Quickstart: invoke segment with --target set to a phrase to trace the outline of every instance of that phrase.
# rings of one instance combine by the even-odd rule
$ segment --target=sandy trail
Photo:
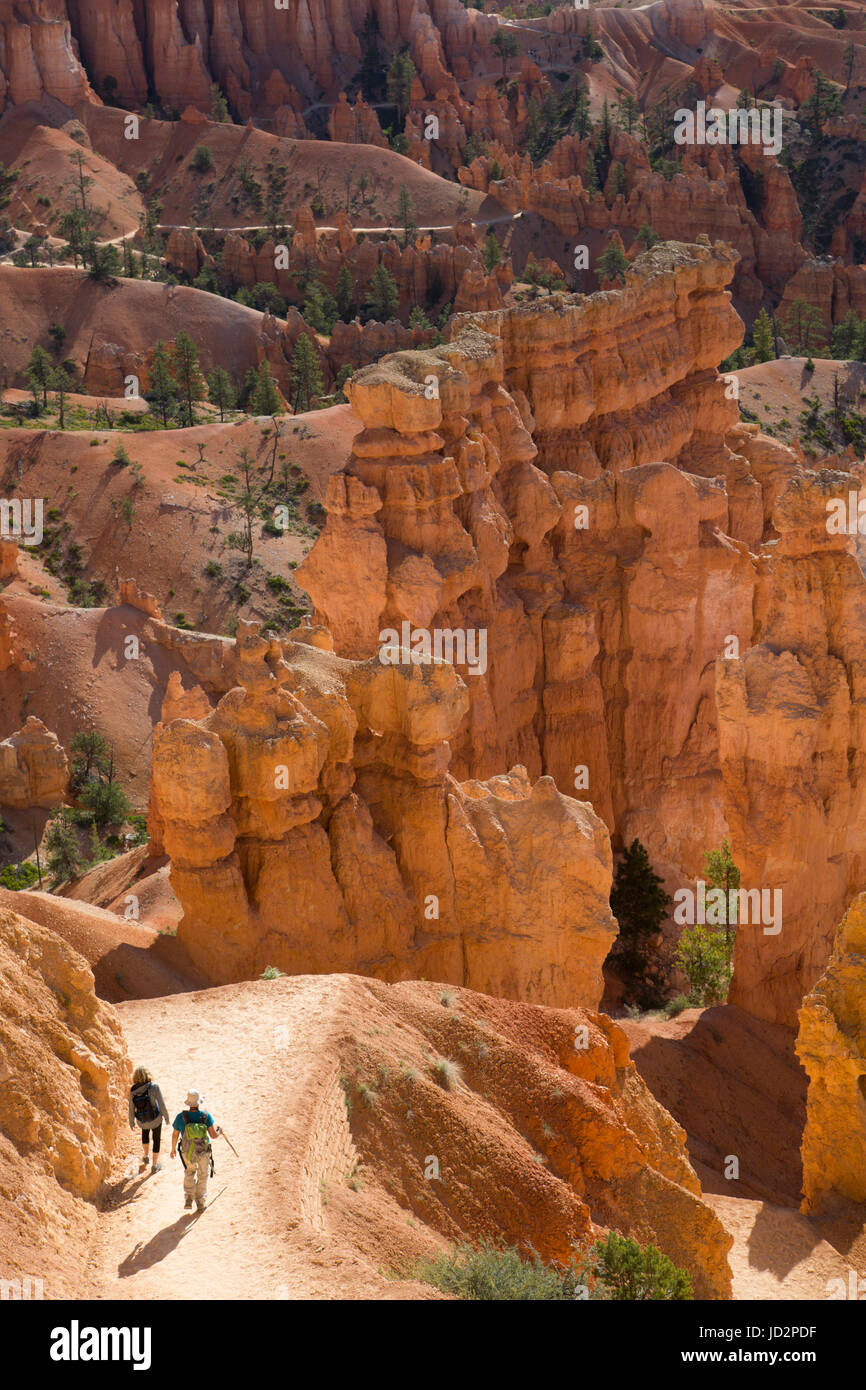
[[[133,1061],[149,1066],[163,1090],[172,1122],[190,1086],[200,1087],[217,1124],[223,1125],[241,1157],[236,1158],[222,1139],[214,1141],[216,1173],[208,1189],[209,1208],[200,1216],[183,1210],[181,1161],[169,1159],[170,1139],[163,1130],[163,1172],[138,1175],[141,1145],[138,1134],[129,1136],[130,1171],[113,1188],[100,1222],[100,1237],[93,1264],[102,1298],[152,1299],[241,1299],[397,1297],[401,1294],[325,1231],[319,1191],[325,1180],[350,1163],[348,1123],[341,1135],[334,1124],[334,1088],[340,1088],[335,1051],[326,1044],[331,1030],[346,1024],[340,1009],[343,991],[328,977],[298,977],[268,998],[267,985],[259,982],[163,998],[122,1003],[118,1007]]]
[[[705,1201],[712,1206],[734,1240],[729,1258],[733,1276],[733,1299],[826,1301],[834,1291],[832,1281],[842,1279],[845,1290],[849,1289],[849,1272],[853,1269],[863,1271],[863,1248],[858,1255],[856,1245],[844,1256],[821,1235],[820,1224],[792,1209],[761,1201],[705,1193]]]
[[[200,1087],[217,1124],[223,1125],[239,1153],[236,1158],[222,1139],[215,1141],[216,1173],[209,1186],[209,1207],[202,1215],[184,1212],[180,1159],[169,1160],[170,1134],[163,1133],[162,1173],[139,1175],[140,1138],[129,1136],[127,1168],[110,1188],[100,1216],[91,1267],[95,1297],[129,1299],[394,1299],[438,1296],[428,1286],[387,1280],[377,1268],[387,1263],[387,1211],[377,1205],[359,1204],[354,1220],[376,1225],[378,1237],[358,1241],[359,1229],[343,1222],[334,1202],[357,1158],[343,1102],[340,1075],[343,1046],[360,1025],[357,982],[353,977],[303,976],[253,982],[116,1004],[132,1062],[149,1066],[162,1087],[173,1121],[190,1086]],[[832,1292],[831,1279],[847,1280],[852,1267],[866,1275],[866,1235],[805,1218],[792,1207],[708,1190],[717,1175],[696,1163],[706,1199],[735,1238],[731,1255],[734,1299],[825,1301]]]

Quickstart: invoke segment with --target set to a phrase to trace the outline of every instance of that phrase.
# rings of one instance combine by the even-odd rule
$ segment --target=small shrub
[[[438,1058],[433,1066],[433,1073],[436,1080],[445,1090],[452,1091],[460,1080],[460,1069],[458,1064],[448,1059]]]
[[[13,891],[21,891],[30,888],[38,879],[37,867],[28,860],[20,863],[6,866],[0,872],[0,885]]]
[[[194,150],[190,162],[190,168],[199,173],[205,173],[209,171],[213,168],[213,158],[211,152],[207,146],[201,145],[197,145]]]
[[[357,1083],[357,1092],[363,1103],[372,1108],[378,1102],[378,1097],[374,1088],[365,1082],[362,1081]]]
[[[525,1257],[516,1246],[499,1245],[483,1240],[476,1248],[468,1243],[458,1243],[450,1254],[441,1254],[432,1259],[419,1261],[412,1267],[409,1276],[430,1284],[444,1292],[464,1301],[562,1301],[575,1299],[579,1286],[579,1277],[575,1268],[562,1269],[544,1263],[536,1253]]]
[[[655,1247],[650,1245],[642,1249],[634,1240],[611,1231],[605,1240],[597,1242],[593,1247],[588,1264],[588,1268],[596,1294],[613,1301],[680,1301],[691,1300],[693,1296],[690,1277],[687,1272],[675,1266],[672,1261]]]
[[[671,1018],[676,1016],[686,1009],[690,1007],[689,1000],[686,995],[679,994],[666,1002],[662,1010],[665,1017]]]
[[[271,980],[282,976],[283,972],[276,967],[272,966],[267,966],[260,976],[261,980]]]
[[[675,964],[687,977],[690,983],[689,1002],[700,1007],[721,1003],[726,998],[731,975],[724,932],[695,925],[685,927],[680,938],[675,955]]]

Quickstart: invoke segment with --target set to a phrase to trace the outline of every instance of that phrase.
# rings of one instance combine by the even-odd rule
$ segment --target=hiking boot
[[[152,1169],[152,1173],[155,1174],[162,1171],[162,1164],[158,1162],[154,1162]]]
[[[186,1195],[184,1203],[184,1209],[188,1210],[192,1209],[193,1203],[193,1197],[190,1195]]]
[[[149,1161],[147,1157],[143,1157],[141,1161],[139,1167],[139,1171],[142,1172],[147,1168]]]
[[[203,1212],[206,1207],[206,1200],[202,1197],[198,1197],[200,1198],[196,1198],[196,1207],[198,1212]]]

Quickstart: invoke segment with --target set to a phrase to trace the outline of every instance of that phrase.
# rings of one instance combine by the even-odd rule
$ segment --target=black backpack
[[[151,1093],[151,1082],[146,1082],[131,1088],[130,1093],[134,1109],[135,1116],[139,1123],[149,1123],[157,1119],[160,1114],[159,1107]]]

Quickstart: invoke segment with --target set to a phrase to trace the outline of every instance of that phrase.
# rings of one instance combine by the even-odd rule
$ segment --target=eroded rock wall
[[[715,367],[742,334],[727,291],[735,259],[726,247],[661,246],[634,262],[624,288],[590,296],[555,296],[543,305],[466,316],[454,324],[452,341],[433,351],[399,353],[357,373],[346,389],[364,425],[344,470],[328,481],[327,526],[297,574],[343,656],[374,658],[388,633],[484,633],[486,662],[460,663],[469,709],[450,738],[454,775],[484,779],[519,761],[533,778],[550,774],[561,792],[588,797],[619,843],[640,836],[670,887],[694,885],[706,852],[728,834],[747,888],[782,892],[782,930],[746,923],[738,936],[733,999],[758,1016],[793,1027],[799,1002],[825,966],[835,924],[858,889],[864,861],[861,684],[866,587],[849,536],[828,534],[827,502],[861,486],[860,475],[809,472],[791,449],[739,422],[737,405]]]
[[[174,718],[158,726],[154,736],[152,824],[172,863],[172,885],[185,911],[179,934],[195,962],[217,983],[247,978],[271,964],[289,974],[348,971],[394,980],[423,976],[514,998],[596,1006],[602,995],[601,967],[616,930],[608,905],[612,859],[607,832],[589,805],[562,795],[550,777],[531,782],[522,766],[486,781],[460,783],[449,772],[449,739],[469,707],[465,687],[451,664],[352,662],[333,655],[310,634],[286,646],[242,624],[233,667],[236,683],[204,719]]]
[[[76,1196],[93,1197],[108,1174],[126,1116],[126,1090],[130,1071],[119,1022],[112,1007],[95,998],[93,976],[85,960],[56,934],[5,909],[0,909],[0,1148],[17,1171],[23,1163],[52,1176]]]
[[[818,1210],[841,1197],[860,1204],[866,1204],[866,895],[859,895],[839,927],[829,965],[800,1008],[797,1052],[809,1076],[806,1126],[802,1142],[804,1211]]]
[[[37,807],[50,808],[61,804],[67,791],[68,767],[66,755],[56,736],[37,717],[29,716],[24,727],[0,743],[0,806],[19,808]]]

